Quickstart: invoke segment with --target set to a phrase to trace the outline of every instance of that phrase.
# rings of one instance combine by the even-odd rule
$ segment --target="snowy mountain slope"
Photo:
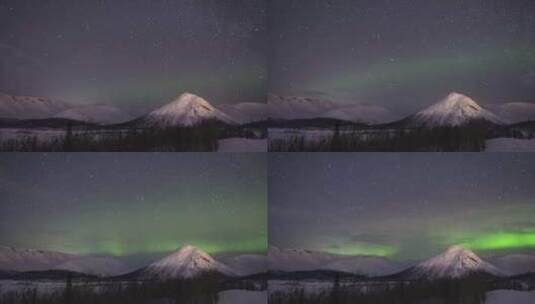
[[[369,124],[386,123],[391,122],[399,118],[386,108],[380,106],[372,105],[364,105],[357,104],[351,105],[343,106],[336,108],[321,114],[321,117],[339,119],[348,121],[365,123]]]
[[[411,269],[412,277],[423,278],[461,278],[473,273],[486,273],[494,275],[502,275],[501,271],[493,265],[483,260],[471,251],[460,246],[456,245],[450,247],[443,253],[418,264]]]
[[[191,126],[196,125],[205,120],[214,119],[231,124],[235,123],[231,117],[214,107],[208,102],[200,97],[189,93],[184,93],[171,102],[149,113],[141,119],[141,123],[146,126],[163,128],[177,126]]]
[[[242,124],[251,122],[260,121],[267,119],[267,104],[265,103],[243,102],[245,103],[229,104],[224,104],[217,106],[217,108],[231,117],[235,121]]]
[[[241,254],[237,255],[228,255],[215,257],[220,261],[231,268],[235,272],[240,275],[249,275],[258,273],[262,273],[267,271],[267,258],[265,255],[255,254]]]
[[[53,269],[66,270],[93,275],[106,276],[118,275],[126,273],[131,270],[127,265],[115,258],[109,257],[87,256],[79,256],[65,262],[54,267]]]
[[[374,256],[349,256],[339,255],[322,252],[299,249],[280,249],[276,247],[270,247],[268,254],[268,269],[272,271],[301,271],[324,270],[330,270],[365,275],[375,276],[391,274],[395,273],[403,269],[404,265],[394,262],[382,257]]]
[[[333,255],[326,253],[315,251],[300,249],[281,249],[271,245],[268,251],[268,269],[271,271],[306,271],[323,269],[322,267],[332,262],[336,261],[336,259]]]
[[[498,104],[500,105],[494,104],[488,105],[487,107],[499,116],[511,123],[515,123],[520,122],[531,120],[535,120],[535,103],[521,102],[510,102],[512,103]]]
[[[199,275],[205,272],[213,271],[232,276],[236,273],[227,266],[215,260],[205,252],[193,246],[188,245],[183,247],[177,251],[151,264],[144,269],[144,275],[148,277],[161,279],[182,278],[191,278]]]
[[[392,112],[385,108],[377,105],[353,104],[346,104],[338,103],[333,101],[314,98],[289,96],[270,95],[268,102],[268,109],[269,117],[277,119],[299,119],[322,118],[329,118],[370,124],[390,122],[398,118]]]
[[[115,258],[111,257],[78,255],[52,251],[29,249],[20,249],[9,247],[0,247],[0,270],[31,271],[58,270],[66,270],[95,275],[112,275],[124,273],[129,270],[127,266]]]
[[[20,249],[2,246],[0,249],[0,269],[3,270],[30,271],[28,270],[47,270],[52,269],[57,265],[64,263],[76,257],[76,255],[68,254],[59,252],[29,249]]]
[[[268,115],[270,118],[285,119],[300,119],[315,118],[319,117],[324,113],[340,106],[340,105],[332,101],[305,97],[290,96],[268,95]]]
[[[497,124],[504,124],[503,120],[491,112],[483,108],[470,98],[461,94],[453,92],[448,95],[447,97],[423,110],[418,112],[409,118],[411,125],[418,126],[432,127],[447,126],[460,126],[475,121],[485,121]]]
[[[87,122],[99,124],[109,124],[120,123],[128,121],[133,118],[128,114],[116,107],[108,105],[87,105],[71,108],[66,110],[58,113],[53,116],[56,118],[63,118]]]
[[[535,256],[531,255],[523,254],[512,254],[503,256],[489,258],[489,261],[505,273],[509,275],[516,275],[531,272],[535,272]]]
[[[49,118],[62,111],[69,109],[71,105],[63,101],[40,97],[24,96],[16,96],[0,93],[0,118],[31,119],[36,119]]]

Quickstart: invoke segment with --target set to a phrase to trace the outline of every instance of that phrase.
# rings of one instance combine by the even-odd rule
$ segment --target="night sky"
[[[16,95],[31,95],[61,98],[73,102],[109,103],[126,106],[153,107],[170,101],[184,91],[195,93],[215,104],[241,102],[264,102],[266,91],[266,8],[263,0],[201,1],[193,0],[163,1],[136,0],[88,1],[59,0],[55,1],[3,0],[0,3],[0,91]]]
[[[271,44],[270,89],[275,94],[320,97],[347,103],[379,104],[401,114],[408,114],[437,101],[452,91],[463,93],[482,103],[535,102],[535,1],[529,0],[500,1],[488,0],[360,0],[272,0],[269,20]]]
[[[0,164],[0,245],[22,248],[33,248],[85,254],[109,254],[120,256],[167,253],[187,244],[195,245],[211,254],[265,251],[267,245],[266,156],[262,154],[145,153],[84,153],[62,154],[14,153],[1,155]]]
[[[459,153],[442,154],[428,153],[324,153],[320,154],[300,153],[296,154],[271,154],[269,165],[269,244],[285,248],[302,248],[348,255],[379,255],[401,260],[410,260],[426,258],[439,253],[450,245],[461,244],[484,256],[512,253],[535,253],[535,154],[481,154]]]

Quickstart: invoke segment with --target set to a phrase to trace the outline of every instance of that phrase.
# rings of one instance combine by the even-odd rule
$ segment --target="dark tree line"
[[[274,292],[269,295],[269,304],[351,304],[355,303],[364,304],[416,304],[420,303],[449,304],[484,304],[486,299],[485,293],[491,289],[491,285],[489,282],[474,278],[470,278],[459,280],[422,281],[412,282],[386,282],[369,288],[365,288],[361,285],[346,284],[336,277],[331,288],[327,290],[323,290],[316,293],[306,293],[303,288],[297,288],[287,292]]]
[[[302,136],[296,136],[286,139],[274,139],[269,141],[269,151],[288,152],[308,151],[311,152],[347,151],[382,152],[403,152],[414,151],[429,152],[482,151],[485,147],[485,141],[487,137],[487,131],[484,127],[467,125],[460,127],[418,128],[410,129],[384,130],[369,131],[357,130],[342,130],[336,125],[333,130],[333,135],[317,141],[308,141]]]
[[[75,281],[71,276],[67,276],[64,287],[50,292],[38,291],[34,288],[28,288],[21,291],[14,291],[4,292],[0,297],[0,303],[5,304],[113,304],[120,303],[143,304],[151,303],[174,304],[215,304],[219,301],[218,293],[227,289],[238,289],[242,286],[247,286],[251,289],[255,289],[258,284],[250,282],[235,281],[231,286],[224,283],[226,279],[217,273],[205,273],[204,275],[191,279],[176,279],[164,281],[131,281],[127,282],[121,281]]]
[[[57,136],[47,140],[40,140],[35,136],[24,136],[17,139],[0,139],[0,151],[63,151],[67,152],[80,151],[208,151],[216,151],[218,147],[218,140],[224,138],[231,137],[262,138],[266,136],[266,131],[262,129],[238,126],[227,126],[215,121],[208,121],[202,124],[191,127],[177,127],[161,129],[153,128],[119,127],[110,129],[75,127],[70,124],[65,127],[63,136]]]

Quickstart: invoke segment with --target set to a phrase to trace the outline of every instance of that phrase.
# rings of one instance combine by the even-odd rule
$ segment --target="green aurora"
[[[401,87],[417,83],[421,85],[430,85],[447,78],[449,82],[456,82],[459,87],[465,82],[463,75],[472,75],[477,74],[483,77],[494,74],[501,74],[508,71],[513,71],[530,67],[535,68],[535,49],[524,47],[512,48],[508,47],[500,49],[473,50],[454,54],[435,54],[431,56],[420,56],[413,58],[404,58],[396,60],[392,58],[385,58],[383,62],[374,63],[364,68],[349,66],[349,71],[345,68],[339,69],[333,74],[326,72],[327,78],[315,79],[309,83],[303,83],[306,90],[321,90],[329,92],[345,91],[350,90],[358,92],[377,91],[384,90],[387,85],[392,84]]]
[[[21,248],[32,248],[82,254],[110,254],[115,256],[166,253],[188,244],[196,246],[212,254],[232,252],[264,252],[267,248],[266,156],[259,154],[246,155],[190,153],[135,153],[23,154],[15,153],[6,155],[0,162],[0,192],[3,198],[0,208],[0,231],[11,231],[0,235],[0,245]]]

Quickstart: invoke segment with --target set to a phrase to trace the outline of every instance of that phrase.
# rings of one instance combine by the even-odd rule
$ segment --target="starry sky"
[[[0,91],[15,95],[31,95],[61,98],[73,102],[109,103],[129,107],[143,107],[150,108],[170,101],[184,91],[196,93],[214,104],[241,102],[265,102],[266,86],[266,8],[263,0],[225,0],[221,1],[173,0],[151,1],[147,0],[79,1],[63,0],[53,1],[1,0],[0,5]]]
[[[535,2],[530,0],[503,1],[499,0],[361,0],[271,0],[269,19],[271,53],[270,62],[270,89],[274,94],[306,96],[329,99],[345,103],[356,103],[382,105],[399,114],[410,114],[441,99],[452,91],[463,93],[482,103],[535,102]]]
[[[195,245],[211,254],[250,252],[264,252],[267,246],[266,156],[262,154],[144,153],[54,153],[50,154],[28,153],[5,153],[0,160],[0,245],[22,248],[33,248],[83,254],[109,254],[122,257],[167,253],[187,244]]]
[[[449,246],[460,244],[483,256],[513,253],[535,254],[535,155],[528,154],[412,153],[337,153],[335,158],[331,153],[303,153],[291,154],[270,154],[268,179],[269,185],[269,244],[283,248],[302,248],[346,255],[378,255],[400,260],[411,260],[427,258],[441,252]]]

